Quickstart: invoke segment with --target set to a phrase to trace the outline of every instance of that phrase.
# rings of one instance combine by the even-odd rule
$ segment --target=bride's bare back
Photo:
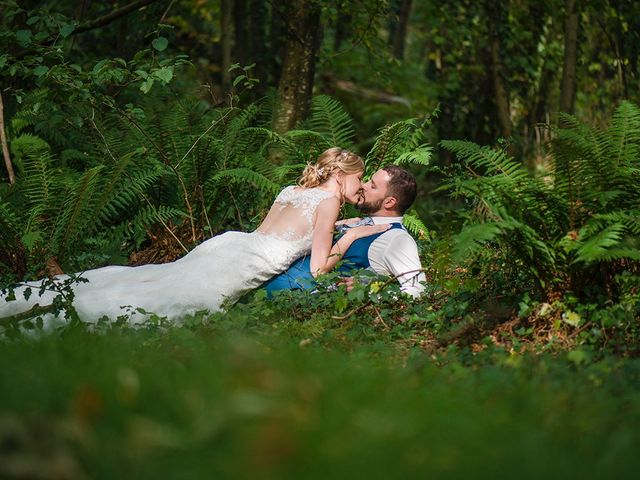
[[[317,213],[317,207],[323,200],[333,197],[333,193],[317,188],[306,188],[290,186],[281,191],[261,225],[258,227],[257,231],[264,234],[274,236],[280,239],[292,241],[308,240],[312,237]]]

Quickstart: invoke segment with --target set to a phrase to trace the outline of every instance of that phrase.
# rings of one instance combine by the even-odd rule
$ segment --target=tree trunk
[[[295,127],[296,124],[307,116],[313,89],[317,51],[319,47],[320,35],[320,9],[317,3],[312,0],[295,0],[287,18],[288,32],[281,76],[278,87],[278,103],[274,115],[272,128],[279,133],[283,133]]]
[[[249,35],[251,46],[251,63],[256,63],[253,72],[260,83],[257,85],[256,90],[259,96],[263,95],[266,91],[268,79],[268,72],[267,68],[269,57],[266,45],[266,24],[268,17],[265,0],[249,0],[250,20],[250,35]]]
[[[504,77],[504,68],[501,59],[501,53],[502,41],[500,35],[499,29],[505,20],[506,16],[505,7],[503,0],[490,1],[488,10],[490,35],[490,52],[491,70],[498,118],[500,126],[501,135],[505,138],[511,137],[512,131],[512,124],[510,114],[510,104],[508,87]]]
[[[271,6],[271,26],[270,31],[271,55],[272,59],[270,66],[272,81],[275,85],[279,84],[282,68],[283,59],[285,52],[287,29],[285,21],[291,8],[289,4],[285,2],[269,2]]]
[[[575,0],[565,0],[566,14],[564,38],[564,51],[563,68],[561,84],[560,103],[559,110],[568,113],[573,113],[575,100],[576,88],[577,41],[579,25],[579,19]]]
[[[625,36],[621,18],[622,18],[623,14],[618,0],[613,0],[612,5],[616,12],[616,38],[615,53],[618,60],[618,67],[624,99],[628,99],[629,97],[628,83],[626,67],[625,48],[624,40]]]
[[[15,175],[10,155],[9,153],[8,144],[5,132],[4,111],[4,107],[1,92],[0,93],[0,141],[4,160],[9,182],[12,186],[15,182]]]
[[[231,85],[231,81],[229,69],[231,65],[232,33],[232,8],[233,0],[221,0],[221,35],[222,57],[222,70],[221,77],[222,89],[225,94],[230,90]]]
[[[392,54],[395,58],[403,60],[404,56],[404,53],[406,42],[407,29],[411,12],[412,0],[402,0],[398,14],[398,20],[395,26],[392,44]]]
[[[351,23],[351,14],[340,14],[336,21],[334,38],[333,49],[334,52],[338,52],[340,49],[344,40],[349,37],[349,30]]]
[[[231,1],[233,5],[232,13],[233,17],[233,49],[232,51],[234,60],[242,66],[245,66],[251,63],[249,59],[250,57],[249,38],[247,26],[248,20],[247,0],[222,0],[225,1]]]

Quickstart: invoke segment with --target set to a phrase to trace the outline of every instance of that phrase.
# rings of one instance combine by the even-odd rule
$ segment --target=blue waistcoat
[[[274,277],[263,285],[269,296],[275,292],[281,290],[293,290],[297,289],[308,290],[315,287],[315,282],[310,270],[310,255],[306,255],[293,263],[288,270]],[[342,264],[338,270],[342,273],[347,274],[353,270],[367,268],[370,266],[368,254],[369,249],[374,240],[385,232],[376,234],[361,238],[353,242],[344,255],[342,260]],[[390,229],[399,228],[405,228],[399,223],[391,223]]]

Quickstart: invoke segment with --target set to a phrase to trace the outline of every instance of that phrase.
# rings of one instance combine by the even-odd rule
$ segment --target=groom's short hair
[[[395,165],[389,165],[382,168],[389,176],[389,180],[387,188],[387,196],[392,196],[396,198],[397,202],[397,210],[402,215],[412,206],[417,194],[417,184],[415,179],[411,173]]]

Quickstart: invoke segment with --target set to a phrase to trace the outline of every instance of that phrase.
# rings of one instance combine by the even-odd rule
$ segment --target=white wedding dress
[[[133,267],[111,266],[83,272],[80,276],[87,279],[86,283],[73,283],[74,296],[73,305],[82,320],[93,323],[105,315],[113,320],[122,315],[130,315],[129,321],[136,323],[146,320],[151,313],[174,320],[202,310],[217,311],[286,269],[298,258],[310,252],[316,212],[319,203],[335,194],[318,188],[305,189],[289,186],[281,191],[260,227],[252,233],[230,231],[204,241],[185,256],[171,263]],[[25,282],[15,289],[16,300],[6,301],[5,296],[0,297],[0,318],[24,312],[37,305],[50,305],[59,292],[45,291],[42,296],[37,295],[42,282]],[[24,300],[24,290],[30,287],[33,292],[28,300]],[[69,277],[62,275],[55,278],[60,283]],[[138,307],[149,313],[140,313]],[[53,314],[46,314],[50,321]]]

